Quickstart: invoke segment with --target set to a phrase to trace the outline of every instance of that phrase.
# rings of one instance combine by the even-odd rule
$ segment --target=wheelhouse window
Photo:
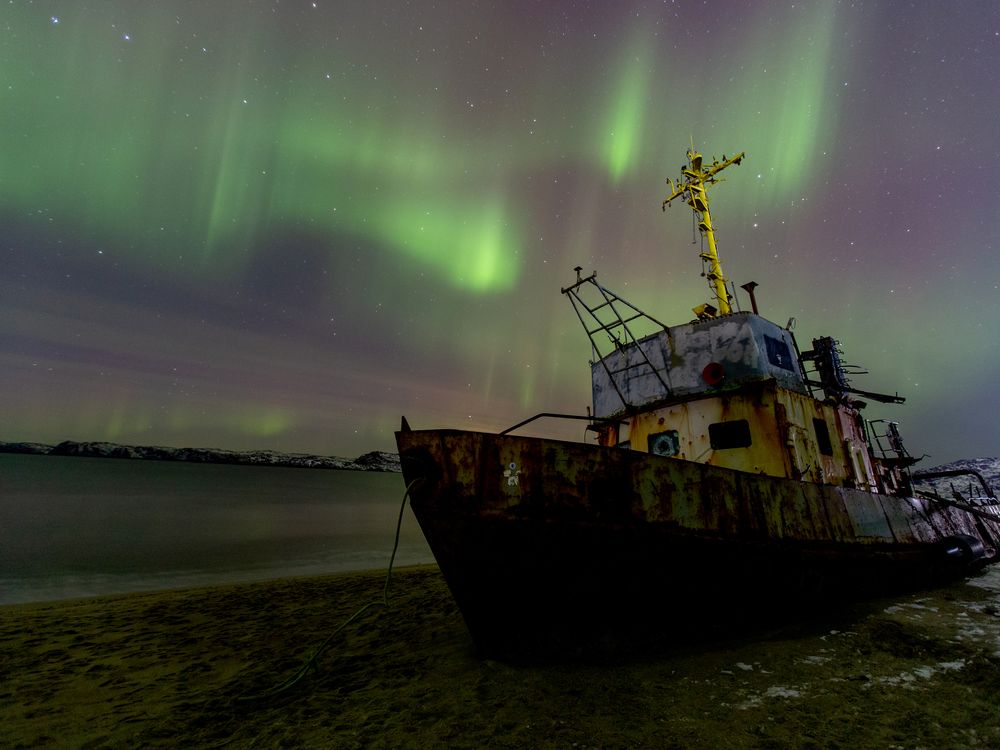
[[[765,347],[768,360],[771,364],[786,370],[794,372],[793,359],[788,345],[782,340],[768,335],[764,335]]]
[[[649,453],[662,456],[677,456],[680,452],[680,444],[678,431],[674,430],[665,431],[649,435],[647,445]]]
[[[711,449],[724,449],[748,447],[752,444],[748,420],[733,420],[724,422],[709,424],[709,433]]]

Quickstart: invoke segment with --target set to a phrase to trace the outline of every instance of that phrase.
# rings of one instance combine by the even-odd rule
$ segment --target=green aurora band
[[[917,405],[942,418],[927,402],[947,388],[948,375],[923,372],[925,343],[906,335],[906,321],[921,320],[944,360],[963,358],[977,389],[999,368],[996,352],[968,349],[974,334],[949,336],[961,319],[996,312],[994,227],[958,222],[951,237],[918,208],[942,198],[910,176],[917,159],[901,162],[897,187],[875,163],[888,157],[869,116],[883,86],[903,114],[926,93],[888,78],[904,53],[895,51],[869,85],[873,62],[894,39],[874,32],[887,22],[937,29],[929,17],[897,20],[887,7],[855,9],[824,2],[677,10],[637,1],[615,9],[471,5],[234,2],[52,2],[6,4],[0,23],[0,205],[12,237],[4,247],[20,261],[4,307],[16,338],[0,359],[20,400],[10,404],[9,437],[284,444],[320,452],[368,447],[391,448],[391,430],[403,409],[452,423],[497,427],[537,410],[582,411],[588,395],[585,340],[557,292],[575,265],[599,269],[603,281],[662,318],[682,319],[706,294],[685,210],[657,208],[691,141],[709,156],[745,150],[749,159],[713,195],[723,262],[731,279],[759,278],[775,313],[835,323],[849,347],[887,382],[865,382],[872,390],[917,388]],[[931,299],[928,274],[885,265],[878,255],[919,237],[964,252],[921,250],[927,268],[939,271]],[[925,160],[943,139],[923,122],[906,130],[902,113],[899,139]],[[40,366],[74,380],[82,398],[63,397],[65,382],[31,381]],[[887,320],[888,336],[870,341],[870,320]],[[986,60],[962,67],[979,81],[992,69]],[[936,33],[972,38],[972,21]],[[987,141],[984,127],[960,136],[968,146]],[[868,195],[891,202],[886,217],[870,207]],[[872,170],[869,184],[855,183],[852,167]],[[852,281],[839,287],[811,282],[838,276]],[[954,192],[939,211],[962,210]],[[996,182],[984,177],[981,194],[996,195]],[[170,324],[191,341],[171,341]],[[171,309],[167,289],[186,301]],[[126,278],[121,296],[107,290]],[[937,162],[927,173],[948,174]]]

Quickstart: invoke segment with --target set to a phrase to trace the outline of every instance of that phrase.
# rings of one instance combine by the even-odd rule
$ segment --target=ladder
[[[582,279],[580,274],[582,267],[578,266],[573,269],[577,275],[576,281],[568,287],[561,290],[569,299],[591,343],[594,360],[600,362],[622,402],[630,410],[635,408],[625,397],[623,392],[625,381],[637,375],[651,373],[663,387],[664,396],[668,396],[671,390],[663,376],[666,372],[657,369],[639,344],[629,324],[642,318],[667,331],[667,326],[596,281],[596,272]],[[608,365],[607,356],[616,350],[623,353],[623,366],[613,369]],[[582,294],[586,294],[593,300],[589,303]]]

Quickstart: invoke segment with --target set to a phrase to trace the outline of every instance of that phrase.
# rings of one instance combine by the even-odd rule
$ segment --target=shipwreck
[[[692,148],[662,207],[681,201],[692,209],[701,239],[700,256],[713,300],[695,307],[693,320],[666,325],[577,269],[575,278],[563,289],[590,340],[593,405],[586,415],[541,414],[496,434],[454,429],[411,430],[404,418],[396,438],[413,511],[479,649],[486,655],[513,656],[540,651],[577,653],[710,624],[728,627],[767,612],[931,585],[968,574],[996,559],[1000,534],[1000,505],[984,481],[981,493],[939,493],[913,466],[895,422],[864,419],[866,402],[900,403],[903,398],[854,388],[836,339],[820,336],[801,348],[790,325],[781,326],[758,314],[753,281],[743,285],[752,309],[735,310],[736,289],[723,275],[707,193],[723,170],[740,164],[745,154],[708,161]],[[590,440],[584,442],[517,436],[517,429],[541,417],[584,420]]]

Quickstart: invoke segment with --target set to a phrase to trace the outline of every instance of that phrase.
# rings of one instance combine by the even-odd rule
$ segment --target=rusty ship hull
[[[920,498],[885,495],[849,488],[766,476],[635,451],[547,439],[454,430],[402,430],[396,437],[413,510],[480,652],[507,658],[540,652],[572,654],[622,646],[677,631],[697,632],[709,624],[734,626],[769,611],[937,583],[968,573],[995,554],[981,541],[993,538],[977,516]]]

